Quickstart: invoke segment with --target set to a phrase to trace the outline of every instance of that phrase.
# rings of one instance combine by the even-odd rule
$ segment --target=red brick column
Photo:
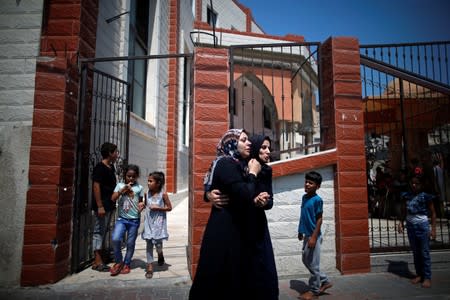
[[[229,71],[228,66],[228,53],[227,49],[196,48],[194,59],[194,80],[193,103],[191,119],[191,126],[190,167],[192,175],[189,180],[189,224],[188,247],[188,264],[191,277],[194,277],[199,256],[200,246],[205,226],[210,214],[210,204],[203,201],[203,178],[210,165],[211,161],[215,158],[215,149],[220,138],[229,127],[228,94]]]
[[[29,181],[30,187],[27,194],[21,281],[21,285],[33,285],[53,283],[65,277],[70,270],[70,255],[72,231],[72,208],[75,166],[76,128],[78,100],[77,53],[84,57],[93,57],[95,51],[96,23],[98,11],[98,1],[48,1],[48,8],[47,20],[44,20],[40,55],[50,57],[49,61],[39,62],[37,66],[30,158]]]
[[[322,123],[325,148],[331,148],[336,147],[337,153],[337,169],[335,183],[336,244],[336,252],[337,268],[344,274],[370,272],[370,255],[368,227],[367,183],[366,176],[366,163],[364,145],[364,114],[361,96],[360,61],[358,40],[351,38],[339,37],[341,38],[330,38],[324,43],[321,54],[322,72],[323,77],[322,86]]]
[[[167,180],[166,185],[167,192],[177,192],[177,171],[178,149],[178,92],[179,88],[178,83],[178,72],[179,60],[175,58],[171,58],[169,61],[169,74],[174,74],[169,77],[168,94],[167,142],[166,156],[166,176]],[[169,23],[170,27],[169,32],[169,50],[170,54],[175,54],[179,52],[178,42],[179,32],[179,0],[170,0],[170,18]]]

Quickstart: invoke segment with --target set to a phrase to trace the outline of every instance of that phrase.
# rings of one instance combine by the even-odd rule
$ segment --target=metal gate
[[[431,244],[432,248],[450,248],[449,178],[450,150],[450,90],[449,67],[450,41],[449,42],[425,43],[386,45],[371,45],[361,46],[361,72],[363,101],[365,109],[365,141],[367,164],[370,247],[372,252],[396,251],[409,248],[407,236],[396,231],[396,227],[400,216],[401,192],[409,188],[408,178],[414,168],[419,166],[423,169],[427,182],[426,187],[428,192],[438,195],[434,203],[437,214],[437,237]]]
[[[104,63],[127,62],[139,60],[155,60],[184,59],[183,95],[184,99],[183,112],[187,114],[187,102],[192,90],[192,53],[178,54],[110,57],[84,59],[80,60],[80,95],[77,138],[76,177],[73,222],[72,249],[72,259],[71,272],[78,272],[90,264],[93,258],[92,239],[94,220],[94,216],[91,209],[93,200],[91,175],[94,167],[101,159],[100,148],[101,144],[107,141],[117,145],[120,153],[119,158],[116,163],[116,168],[119,179],[122,175],[123,166],[127,164],[129,157],[130,112],[133,104],[133,85],[129,82],[123,80],[92,67],[95,63]],[[104,249],[112,251],[112,245],[110,245],[110,235],[116,218],[112,217],[109,227],[109,233],[105,240]],[[164,76],[158,73],[159,80],[168,86],[169,76],[167,71]],[[167,66],[159,68],[166,70]],[[133,69],[129,65],[129,70]]]
[[[245,128],[250,134],[264,134],[272,138],[272,149],[271,156],[272,160],[282,160],[319,151],[320,141],[319,113],[318,109],[320,100],[319,51],[320,43],[277,43],[269,44],[237,45],[229,47],[230,59],[230,97],[229,102],[230,128],[235,127]]]
[[[85,268],[91,261],[93,257],[92,240],[94,221],[94,216],[91,209],[93,200],[92,183],[92,172],[95,165],[102,160],[100,149],[101,143],[110,142],[117,145],[120,153],[119,158],[116,163],[117,174],[120,179],[122,172],[122,166],[128,162],[129,134],[130,98],[131,92],[129,83],[91,67],[90,63],[82,63],[81,67],[79,112],[77,141],[76,174],[76,181],[73,222],[72,259],[72,272],[77,272]],[[108,235],[105,241],[104,249],[111,251],[110,239]],[[110,222],[108,234],[109,236],[115,221],[114,216]]]

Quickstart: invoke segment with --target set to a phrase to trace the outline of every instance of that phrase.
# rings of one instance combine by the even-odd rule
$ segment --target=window
[[[130,23],[129,56],[144,56],[148,54],[148,38],[149,16],[149,1],[142,1],[134,0],[131,2]],[[147,65],[147,60],[131,60],[129,64],[128,75],[132,84],[132,104],[131,111],[140,117],[145,118],[145,101],[146,87]]]
[[[215,27],[216,27],[217,23],[217,16],[218,16],[216,12],[214,11],[209,7],[207,9],[207,22],[210,26]]]

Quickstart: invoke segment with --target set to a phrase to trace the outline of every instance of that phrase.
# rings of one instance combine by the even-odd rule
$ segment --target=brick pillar
[[[177,191],[177,171],[178,149],[178,93],[179,89],[178,82],[178,71],[179,61],[175,58],[171,58],[169,61],[169,73],[174,75],[169,77],[168,94],[167,140],[166,155],[166,179],[167,177],[166,187],[167,191],[173,193]],[[170,0],[169,23],[170,27],[169,30],[169,51],[172,55],[178,53],[179,19],[179,0]]]
[[[193,103],[191,119],[191,135],[190,149],[191,153],[189,162],[192,175],[189,180],[189,224],[188,247],[188,264],[191,277],[194,277],[199,256],[201,242],[205,226],[210,214],[211,204],[203,201],[203,178],[210,165],[211,161],[215,158],[215,149],[220,138],[229,127],[228,94],[229,71],[228,66],[228,53],[227,49],[197,48],[194,55],[194,80]]]
[[[336,147],[337,153],[337,168],[335,185],[336,241],[336,252],[337,268],[344,274],[370,272],[370,254],[368,228],[368,206],[367,195],[366,162],[364,144],[364,115],[361,97],[360,60],[358,40],[352,38],[340,37],[328,39],[324,44],[321,53],[322,75],[322,101],[322,124],[325,149]]]
[[[30,151],[29,182],[30,187],[27,196],[22,263],[21,285],[35,285],[53,283],[65,277],[70,271],[72,227],[72,203],[73,199],[76,147],[76,128],[78,100],[77,52],[83,57],[93,57],[95,52],[96,23],[98,11],[98,1],[49,1],[45,9],[49,12],[43,26],[40,55],[48,57],[48,60],[37,63],[31,147]]]

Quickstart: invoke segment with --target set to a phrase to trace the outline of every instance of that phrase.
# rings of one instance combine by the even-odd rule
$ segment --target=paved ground
[[[107,273],[101,273],[88,269],[76,274],[69,276],[55,284],[36,287],[14,288],[0,288],[0,299],[158,299],[175,300],[187,299],[191,282],[186,263],[187,219],[184,215],[188,205],[188,201],[183,199],[168,216],[170,239],[164,245],[167,260],[167,264],[162,267],[155,267],[154,277],[146,280],[144,276],[145,260],[145,243],[138,237],[131,273],[112,277]],[[358,275],[334,275],[330,276],[334,285],[319,299],[347,299],[356,300],[389,299],[397,300],[402,299],[450,299],[450,262],[446,264],[436,264],[433,270],[432,288],[428,289],[421,288],[420,285],[412,285],[408,278],[408,269],[413,269],[406,264],[394,265],[385,272],[380,272]],[[306,291],[308,278],[304,277],[281,279],[279,283],[280,291],[280,300],[286,300],[297,299],[300,293]],[[242,295],[236,295],[236,299],[253,299]]]
[[[33,288],[0,289],[0,299],[171,299],[176,300],[187,299],[191,281],[186,278],[150,279],[127,280],[118,278],[116,279],[101,279],[93,280],[87,283],[58,284]],[[420,285],[412,285],[408,279],[392,273],[373,273],[361,275],[352,275],[332,277],[333,285],[320,299],[359,300],[368,299],[390,299],[394,300],[407,299],[431,299],[435,300],[450,299],[450,269],[442,269],[434,271],[432,288],[428,289],[421,288]],[[280,280],[280,300],[286,300],[297,299],[298,295],[306,289],[307,278],[292,279]],[[236,299],[253,299],[242,295],[236,295]]]

